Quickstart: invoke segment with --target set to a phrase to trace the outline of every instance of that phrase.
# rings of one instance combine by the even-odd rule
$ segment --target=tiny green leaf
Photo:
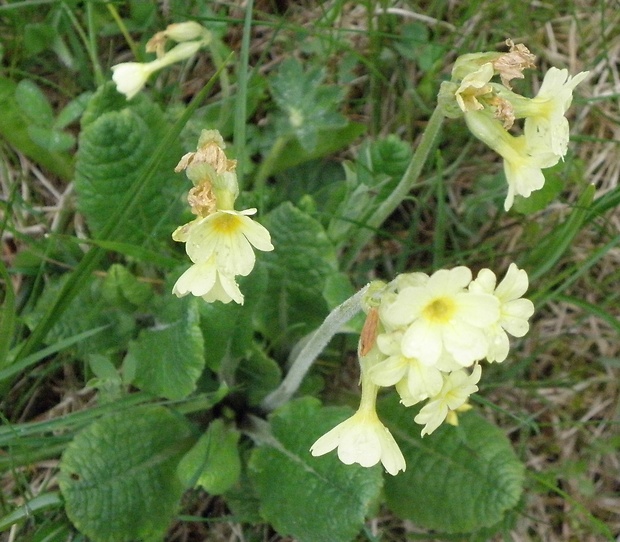
[[[242,359],[237,369],[236,375],[239,385],[243,387],[248,397],[248,400],[251,405],[258,405],[267,395],[271,391],[275,389],[280,382],[282,377],[280,366],[258,345],[254,345],[249,355]]]
[[[51,152],[33,142],[28,134],[27,129],[31,123],[16,101],[15,92],[17,85],[7,78],[0,77],[0,102],[2,109],[0,116],[0,136],[35,162],[69,182],[73,176],[73,168],[71,160],[68,154]]]
[[[107,301],[111,303],[129,310],[132,310],[145,304],[152,297],[152,290],[149,284],[142,282],[123,266],[119,264],[113,264],[109,269],[102,286],[102,295]]]
[[[69,102],[59,113],[52,126],[57,129],[63,129],[74,121],[78,120],[85,110],[93,93],[89,91],[83,93]]]
[[[99,419],[78,434],[65,450],[60,463],[59,485],[65,501],[67,515],[77,528],[95,542],[127,542],[137,539],[161,539],[176,510],[184,488],[177,476],[177,469],[180,459],[193,442],[187,422],[167,409],[159,406],[140,406]]]
[[[270,418],[272,438],[266,439],[265,444],[254,450],[249,463],[249,473],[259,495],[261,515],[282,535],[289,535],[305,542],[350,542],[362,528],[365,518],[378,497],[382,486],[382,478],[380,466],[368,469],[357,465],[348,466],[341,463],[335,453],[316,458],[311,456],[309,449],[317,438],[352,414],[349,408],[332,407],[322,408],[317,400],[312,398],[304,398],[289,403],[274,412]]]
[[[44,94],[35,83],[29,80],[22,80],[17,85],[15,92],[15,99],[22,112],[34,125],[44,127],[50,127],[54,120],[53,110],[49,102]]]
[[[277,161],[273,166],[272,173],[277,173],[309,161],[331,155],[351,144],[366,131],[366,126],[362,124],[352,122],[340,127],[318,130],[316,134],[316,144],[311,150],[306,148],[296,139],[292,139],[287,142],[282,152]]]
[[[520,196],[515,196],[514,208],[516,211],[525,215],[530,215],[546,208],[551,202],[555,200],[565,187],[566,183],[561,171],[558,171],[558,166],[545,171],[545,183],[541,189],[533,192],[527,198]]]
[[[57,31],[53,26],[43,23],[29,23],[24,26],[23,37],[24,46],[26,55],[30,56],[34,56],[39,54],[47,49],[50,49],[51,45],[58,35]]]
[[[490,526],[500,521],[506,512],[517,504],[522,493],[524,478],[524,469],[503,432],[474,412],[469,412],[460,416],[458,428],[445,424],[432,434],[421,438],[420,427],[413,422],[414,412],[402,406],[392,395],[380,403],[381,416],[399,444],[407,463],[407,471],[386,479],[385,493],[388,506],[401,518],[410,520],[422,527],[448,533],[463,533]]]
[[[34,143],[52,152],[60,152],[70,150],[75,144],[75,139],[73,135],[50,128],[40,126],[32,125],[27,128],[28,134]]]

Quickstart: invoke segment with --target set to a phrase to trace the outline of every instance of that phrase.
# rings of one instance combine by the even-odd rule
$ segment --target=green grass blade
[[[58,492],[52,492],[39,495],[13,511],[9,514],[0,519],[0,532],[7,530],[14,524],[31,519],[33,515],[38,512],[50,509],[59,508],[63,502]]]
[[[96,328],[89,330],[60,341],[53,345],[43,349],[37,352],[21,358],[17,363],[13,363],[0,371],[0,383],[18,374],[27,368],[35,364],[49,356],[65,349],[105,330],[108,326],[101,326]],[[8,360],[14,359],[14,353],[9,353]]]
[[[253,4],[253,0],[249,0],[246,5],[246,9],[237,78],[238,90],[235,102],[234,127],[234,143],[238,158],[245,158],[246,134],[247,94],[250,40],[252,22]],[[243,167],[237,166],[237,178],[240,190],[243,190]],[[245,160],[240,160],[239,164],[242,165]]]
[[[4,293],[4,298],[2,304],[2,311],[0,315],[0,369],[9,363],[9,350],[11,346],[11,341],[14,335],[16,321],[15,298],[15,294],[12,282],[11,277],[2,261],[0,261],[0,276],[5,284]]]
[[[583,192],[568,219],[556,228],[556,231],[546,237],[546,242],[541,243],[537,248],[533,250],[530,257],[530,261],[534,263],[534,268],[529,274],[531,283],[535,281],[546,274],[555,266],[562,256],[571,245],[572,242],[581,229],[589,215],[591,205],[595,191],[594,185],[589,185]]]

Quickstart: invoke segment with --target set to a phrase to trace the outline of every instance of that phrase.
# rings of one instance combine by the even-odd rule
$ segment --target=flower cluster
[[[172,292],[179,297],[191,294],[202,297],[207,302],[218,301],[243,303],[243,297],[235,279],[236,275],[247,276],[252,270],[256,261],[253,248],[264,251],[273,250],[269,232],[261,225],[251,219],[256,209],[234,211],[234,204],[239,192],[236,174],[236,161],[228,159],[224,151],[225,145],[218,130],[203,130],[199,139],[197,151],[189,153],[182,157],[174,171],[184,171],[194,185],[188,195],[188,202],[196,219],[176,229],[172,235],[174,240],[185,243],[187,253],[193,264],[177,281]]]
[[[571,104],[573,91],[577,85],[587,77],[588,72],[583,72],[571,77],[566,69],[549,68],[536,97],[530,99],[513,92],[510,83],[512,79],[523,78],[523,69],[534,67],[535,58],[525,46],[506,40],[510,50],[506,53],[477,53],[464,55],[458,58],[453,68],[451,81],[443,82],[438,100],[446,116],[453,118],[463,116],[470,132],[503,157],[505,174],[508,184],[508,193],[504,203],[505,210],[511,209],[515,195],[527,197],[534,191],[543,187],[545,181],[542,170],[558,163],[566,154],[569,138],[569,125],[565,115]],[[509,131],[517,119],[524,119],[522,135],[512,135]],[[493,82],[494,76],[499,76],[501,83]]]
[[[157,58],[153,61],[144,63],[136,62],[125,62],[112,66],[113,78],[118,91],[126,96],[127,100],[131,100],[143,87],[151,74],[167,66],[193,56],[199,49],[211,43],[212,35],[206,28],[195,22],[183,22],[169,25],[165,30],[157,33],[147,42],[146,51],[156,54]],[[166,52],[165,47],[167,40],[178,43]]]
[[[366,301],[368,316],[361,338],[359,351],[361,371],[362,397],[359,412],[320,438],[311,448],[312,455],[321,455],[338,447],[338,457],[345,463],[357,462],[364,466],[374,465],[380,460],[388,472],[394,474],[405,469],[405,461],[389,431],[378,419],[374,407],[379,387],[395,386],[402,403],[406,407],[427,401],[414,419],[416,423],[423,425],[422,436],[432,433],[445,421],[456,426],[458,422],[457,414],[469,408],[468,397],[477,390],[482,370],[480,361],[501,362],[507,358],[509,350],[509,335],[522,338],[529,329],[528,320],[534,312],[533,302],[522,298],[528,287],[527,273],[512,263],[500,284],[490,269],[482,269],[474,280],[468,267],[439,270],[430,276],[423,273],[403,274],[387,285],[377,285],[371,289]]]

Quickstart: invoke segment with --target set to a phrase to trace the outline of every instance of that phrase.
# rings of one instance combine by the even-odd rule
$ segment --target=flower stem
[[[375,231],[391,214],[407,196],[417,181],[429,156],[441,127],[444,116],[439,107],[436,107],[431,116],[423,133],[419,144],[404,174],[399,183],[387,198],[382,202],[357,236],[354,244],[348,252],[344,267],[350,269],[362,249],[371,239]]]
[[[334,335],[340,331],[341,327],[361,310],[361,300],[368,289],[368,285],[338,306],[329,314],[321,325],[312,335],[293,362],[289,371],[278,388],[268,395],[263,401],[261,405],[264,410],[270,411],[287,402],[298,389],[304,377],[318,356]]]

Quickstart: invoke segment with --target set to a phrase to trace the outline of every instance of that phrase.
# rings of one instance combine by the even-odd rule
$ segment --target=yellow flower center
[[[225,213],[223,213],[213,221],[213,227],[215,231],[224,235],[231,235],[237,233],[241,224],[238,216]]]
[[[422,310],[422,312],[425,319],[435,323],[446,323],[450,321],[455,313],[456,307],[454,302],[451,298],[436,298]]]

